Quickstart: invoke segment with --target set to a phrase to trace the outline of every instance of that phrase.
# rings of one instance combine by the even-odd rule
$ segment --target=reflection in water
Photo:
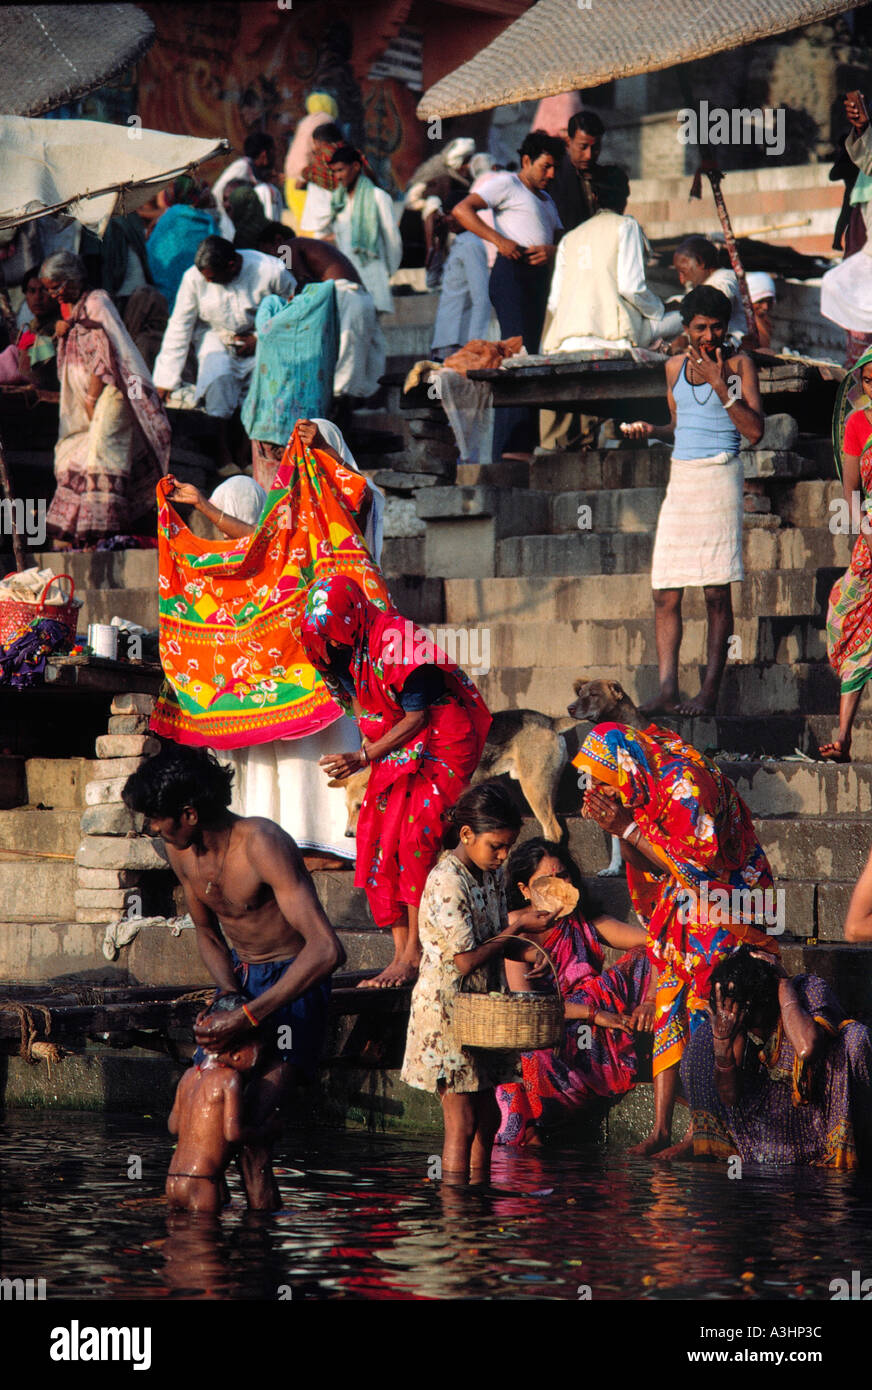
[[[859,1270],[872,1275],[872,1188],[854,1175],[804,1170],[748,1170],[740,1180],[729,1180],[722,1166],[658,1165],[594,1147],[521,1153],[498,1149],[490,1189],[443,1188],[426,1180],[434,1140],[374,1137],[353,1133],[287,1130],[276,1168],[286,1208],[272,1217],[246,1211],[236,1170],[229,1173],[234,1205],[219,1219],[168,1213],[161,1193],[172,1146],[161,1119],[70,1113],[12,1112],[3,1124],[3,1208],[0,1218],[2,1276],[45,1278],[50,1298],[181,1299],[578,1299],[589,1286],[592,1298],[828,1299],[830,1280]],[[142,1158],[142,1180],[127,1177],[133,1155]]]

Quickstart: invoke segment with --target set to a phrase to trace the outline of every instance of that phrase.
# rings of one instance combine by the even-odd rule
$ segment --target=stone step
[[[568,622],[605,611],[614,620],[649,618],[653,610],[649,572],[589,576],[575,572],[572,577],[543,574],[530,569],[526,574],[471,578],[445,578],[445,621],[456,625],[502,621],[518,624]],[[779,616],[793,621],[794,615],[825,611],[826,597],[840,571],[835,568],[814,573],[801,569],[749,574],[743,583],[732,585],[733,607],[737,617]],[[706,610],[702,589],[688,588],[683,597],[684,618],[703,617]]]
[[[75,917],[74,895],[76,882],[75,866],[72,859],[52,859],[18,853],[8,854],[0,854],[0,915],[7,921],[21,920],[28,923],[36,919],[55,919],[62,916],[69,921]],[[0,951],[0,961],[5,959]]]
[[[91,589],[157,589],[158,559],[156,549],[138,549],[122,551],[57,553],[45,552],[33,556],[33,563],[58,573],[68,573],[73,578],[77,591]]]
[[[492,667],[486,674],[475,674],[475,682],[492,711],[516,708],[536,709],[553,717],[566,713],[575,679],[597,679],[618,681],[637,706],[656,696],[660,686],[657,666],[624,664],[586,669],[578,665],[533,667],[523,665]],[[839,686],[833,670],[824,662],[798,662],[792,665],[727,664],[719,697],[721,710],[740,710],[744,716],[767,717],[775,713],[820,713],[837,710]],[[682,695],[696,696],[704,668],[686,663],[679,668],[679,685]],[[571,652],[564,659],[572,660]]]
[[[872,812],[872,761],[842,766],[818,762],[810,763],[799,760],[734,761],[718,758],[718,764],[734,783],[755,817],[783,817],[799,815],[813,817],[855,817]]]
[[[158,628],[159,608],[156,576],[154,585],[148,588],[90,588],[80,591],[77,596],[82,597],[83,605],[78,618],[78,633],[86,633],[89,623],[110,623],[113,617],[123,618],[151,630]]]
[[[554,493],[551,512],[553,533],[587,529],[591,530],[640,531],[655,527],[666,490],[665,485],[641,485],[632,489],[573,489]],[[771,487],[769,501],[773,517],[779,518],[784,529],[793,528],[831,532],[831,528],[841,524],[841,514],[831,511],[830,502],[842,500],[841,483],[814,480]],[[746,528],[749,532],[754,525],[746,513]],[[767,525],[776,530],[774,522]]]
[[[761,817],[754,823],[761,844],[768,855],[775,879],[781,884],[788,881],[815,882],[827,885],[837,883],[852,888],[868,857],[872,835],[868,817]],[[570,849],[585,874],[594,875],[610,863],[611,837],[594,824],[577,816],[567,816],[566,821]],[[526,822],[530,834],[540,834],[535,821]]]
[[[585,451],[556,450],[546,454],[535,454],[529,467],[528,486],[549,491],[580,489],[632,489],[651,486],[665,486],[669,479],[671,448],[658,445],[650,448],[634,448],[592,449]],[[797,484],[804,479],[829,478],[833,472],[831,451],[827,462],[794,451],[759,449],[742,452],[745,480],[775,480]]]
[[[863,712],[862,704],[854,723],[851,750],[852,759],[863,762],[872,759],[872,714]],[[808,716],[807,723],[811,739],[810,747],[804,751],[815,753],[820,745],[829,742],[836,735],[838,727],[837,709],[834,705],[831,714],[813,714]]]
[[[82,812],[78,809],[42,809],[32,806],[22,806],[0,812],[0,850],[29,853],[47,852],[61,854],[75,854],[81,839],[80,822]]]
[[[478,652],[491,668],[551,665],[557,652],[561,654],[561,662],[571,659],[578,671],[597,672],[599,666],[656,664],[657,658],[653,612],[647,619],[597,619],[537,624],[502,621],[486,624],[464,624],[462,629],[467,635],[464,651]],[[791,663],[826,660],[825,636],[819,618],[806,615],[793,619],[736,617],[728,655],[731,663]],[[702,660],[706,647],[707,621],[704,617],[686,619],[683,629],[682,652],[687,659],[697,653]],[[458,664],[467,665],[458,643]]]
[[[59,811],[79,809],[80,815],[85,806],[85,788],[88,782],[98,776],[99,761],[95,759],[75,758],[31,758],[26,761],[26,804],[32,807],[42,806]]]
[[[575,530],[575,534],[514,534],[496,540],[495,565],[499,576],[615,575],[649,571],[654,541],[653,528],[641,532],[624,531]],[[746,574],[787,570],[815,570],[821,567],[846,568],[850,559],[850,538],[821,529],[793,527],[774,529],[746,525],[743,540],[743,555]]]

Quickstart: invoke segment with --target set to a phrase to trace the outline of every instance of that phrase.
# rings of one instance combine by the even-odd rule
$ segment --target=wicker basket
[[[454,1002],[452,1029],[462,1047],[523,1052],[554,1047],[563,1039],[565,1021],[562,997],[558,995],[544,995],[534,998],[508,993],[496,996],[489,994],[459,993]],[[545,949],[526,938],[518,937],[543,953],[557,979],[555,967]]]
[[[45,586],[39,599],[34,602],[27,602],[17,599],[0,597],[0,646],[5,646],[18,630],[37,619],[48,618],[61,623],[67,630],[72,639],[76,637],[79,607],[74,601],[75,586],[72,577],[66,573],[54,576]],[[45,603],[46,596],[52,585],[65,578],[70,584],[70,595],[65,603],[58,605]]]

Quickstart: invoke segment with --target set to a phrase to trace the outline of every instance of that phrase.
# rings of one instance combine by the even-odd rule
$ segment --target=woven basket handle
[[[523,941],[527,944],[532,946],[544,956],[553,973],[558,993],[561,994],[558,972],[553,960],[547,951],[540,944],[518,934],[515,939]]]
[[[65,573],[54,575],[45,585],[39,600],[39,605],[45,605],[46,600],[46,596],[54,584],[63,579],[68,580],[70,585],[70,592],[66,602],[67,605],[72,602],[75,591],[75,586],[74,581],[71,575]]]

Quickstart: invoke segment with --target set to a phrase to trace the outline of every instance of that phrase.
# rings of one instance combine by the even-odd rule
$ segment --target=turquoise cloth
[[[378,258],[381,227],[374,185],[366,175],[360,174],[354,189],[351,222],[351,248],[353,256],[363,264]],[[348,195],[345,188],[340,185],[333,192],[331,200],[333,218],[346,207]]]
[[[861,172],[858,175],[850,195],[849,202],[851,206],[863,205],[872,198],[872,177]]]
[[[174,204],[157,220],[146,244],[147,259],[155,287],[163,293],[172,312],[182,277],[194,263],[196,251],[202,241],[217,232],[217,220],[210,212],[185,204]]]
[[[298,419],[326,416],[331,402],[339,341],[339,325],[335,288],[332,281],[308,285],[288,302],[276,295],[267,296],[259,305],[255,320],[257,346],[251,382],[242,411],[242,422],[251,440],[285,445],[290,439]]]

